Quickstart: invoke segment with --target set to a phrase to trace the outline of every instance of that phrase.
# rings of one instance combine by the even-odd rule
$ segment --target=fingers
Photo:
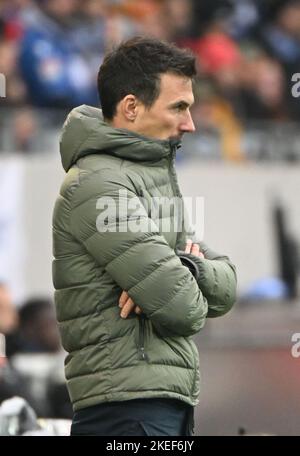
[[[193,243],[191,239],[188,239],[186,242],[185,253],[190,253],[201,258],[204,258],[204,255],[200,250],[199,244]]]
[[[137,314],[141,314],[142,313],[142,309],[138,306],[136,306],[135,309],[135,313]]]
[[[122,308],[128,299],[129,297],[127,292],[125,291],[123,291],[120,297],[119,302],[119,307],[121,307]]]
[[[138,306],[136,306],[126,291],[123,291],[120,297],[119,302],[119,306],[122,310],[120,314],[122,318],[127,318],[127,317],[134,309],[134,312],[138,315],[142,313],[142,309]]]
[[[186,244],[185,253],[191,253],[192,244],[192,240],[191,239],[187,239]]]
[[[204,258],[204,255],[200,250],[199,244],[194,244],[192,245],[191,254],[192,254],[201,258]]]
[[[133,310],[135,306],[135,305],[132,299],[130,298],[128,298],[128,299],[124,305],[123,306],[120,316],[123,318],[127,318],[127,317]]]
[[[200,250],[199,245],[197,244],[192,244],[191,253],[192,254],[196,256],[199,256]]]

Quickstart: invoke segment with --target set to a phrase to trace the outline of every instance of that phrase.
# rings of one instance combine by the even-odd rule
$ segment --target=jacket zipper
[[[148,362],[149,360],[147,353],[145,351],[145,317],[142,315],[138,317],[139,319],[139,355],[140,359]]]
[[[169,172],[171,184],[173,190],[174,196],[181,196],[181,195],[178,184],[177,183],[175,177],[176,172],[175,171],[175,163],[176,147],[173,146],[171,150],[171,156],[169,162]]]
[[[192,394],[194,394],[195,384],[196,384],[197,372],[197,363],[196,356],[194,350],[193,343],[191,339],[189,339],[189,343],[192,351],[194,364],[195,368],[195,370],[193,379]]]
[[[176,176],[175,165],[175,159],[177,147],[172,145],[171,150],[171,156],[169,160],[169,172],[170,180],[174,196],[177,197],[182,198],[182,194],[181,194],[177,180],[175,176]],[[182,226],[179,227],[178,228],[177,226],[178,230],[176,237],[176,246],[178,242],[178,237],[181,231],[182,227]],[[180,211],[180,215],[178,215],[182,218],[180,220],[182,224],[182,219],[183,215]],[[182,207],[179,209],[181,210],[184,208]]]

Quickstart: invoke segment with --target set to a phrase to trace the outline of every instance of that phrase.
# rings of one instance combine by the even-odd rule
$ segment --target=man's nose
[[[184,123],[181,126],[181,130],[185,132],[191,133],[195,132],[195,126],[190,112],[188,112]]]

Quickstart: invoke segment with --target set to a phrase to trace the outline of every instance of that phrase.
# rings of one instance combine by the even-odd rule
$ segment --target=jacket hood
[[[62,131],[60,141],[60,152],[63,167],[67,172],[74,163],[80,158],[89,154],[102,153],[133,161],[156,161],[171,154],[172,149],[175,149],[180,146],[180,141],[175,139],[165,140],[157,140],[141,136],[128,130],[115,128],[104,122],[101,109],[85,105],[82,105],[72,110],[65,121]]]

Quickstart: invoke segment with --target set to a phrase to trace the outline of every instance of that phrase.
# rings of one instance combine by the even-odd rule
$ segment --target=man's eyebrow
[[[186,108],[190,107],[194,104],[194,100],[192,103],[188,103],[188,102],[184,100],[181,100],[177,101],[169,105],[170,108],[175,108],[179,107]]]

